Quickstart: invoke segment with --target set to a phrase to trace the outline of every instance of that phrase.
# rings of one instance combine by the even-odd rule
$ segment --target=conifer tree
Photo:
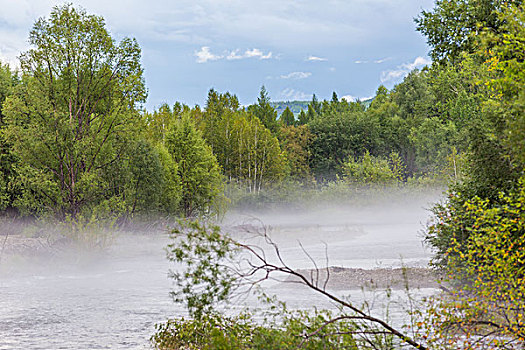
[[[248,111],[252,112],[262,123],[265,127],[269,129],[272,133],[276,133],[278,129],[277,117],[277,113],[270,103],[270,98],[266,89],[264,85],[261,88],[259,97],[258,98],[258,103],[249,107]]]
[[[288,106],[286,108],[281,115],[279,120],[285,125],[290,126],[295,125],[296,121],[295,122],[295,117],[293,113]]]

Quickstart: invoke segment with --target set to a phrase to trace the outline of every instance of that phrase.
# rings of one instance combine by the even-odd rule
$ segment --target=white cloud
[[[412,63],[404,64],[402,66],[410,70],[414,70],[413,69],[422,67],[428,65],[432,63],[431,60],[428,59],[423,57],[417,57]]]
[[[421,2],[410,0],[393,1],[389,0],[332,0],[330,7],[321,1],[293,1],[271,0],[266,1],[246,0],[221,1],[207,0],[177,0],[177,6],[172,6],[174,1],[166,0],[145,1],[140,0],[114,1],[100,0],[75,0],[90,11],[102,15],[121,33],[138,32],[145,33],[144,38],[161,37],[171,40],[190,42],[197,45],[207,45],[226,38],[233,38],[268,44],[275,43],[277,37],[284,47],[300,45],[310,47],[318,45],[334,44],[338,45],[342,42],[367,42],[388,35],[394,37],[398,23],[405,23],[408,12],[410,18],[420,11]],[[7,5],[1,6],[3,12],[11,7],[19,7],[24,10],[39,6],[38,16],[47,15],[50,10],[50,4],[64,2],[60,0],[0,0],[0,4],[7,1]],[[20,9],[20,16],[25,12]],[[423,0],[428,3],[432,0]]]
[[[0,42],[0,63],[4,64],[7,63],[12,69],[16,69],[20,68],[18,57],[22,51],[26,51],[29,47],[25,43],[23,39],[18,40],[18,37],[13,35],[4,35],[4,32],[0,30],[0,37],[2,38],[2,42]]]
[[[343,99],[347,101],[348,102],[354,102],[356,99],[356,97],[351,95],[346,95],[344,96],[343,96],[339,99],[343,100]]]
[[[249,58],[270,59],[272,56],[272,52],[270,52],[265,55],[260,49],[255,48],[251,50],[246,50],[244,54],[244,57]]]
[[[197,62],[200,63],[205,63],[209,61],[214,61],[223,58],[223,56],[216,55],[212,53],[211,52],[209,47],[205,46],[201,47],[200,51],[195,51],[195,55],[197,58]]]
[[[301,91],[296,90],[291,88],[286,88],[280,92],[280,98],[283,100],[307,100],[311,98],[311,95],[309,95]]]
[[[372,98],[371,96],[369,97],[357,97],[350,95],[345,95],[340,98],[341,102],[343,99],[346,100],[348,102],[356,102],[357,100],[362,101],[367,100]]]
[[[310,56],[306,59],[307,61],[316,62],[327,61],[327,59],[325,58],[314,56]]]
[[[380,79],[382,83],[387,83],[396,82],[400,80],[406,76],[411,71],[417,68],[421,68],[432,63],[429,59],[422,57],[417,57],[413,62],[405,63],[397,67],[396,69],[392,70],[382,71]]]
[[[265,53],[261,50],[257,48],[247,49],[244,53],[240,53],[240,49],[236,49],[225,53],[223,55],[219,55],[213,54],[208,46],[203,46],[199,51],[195,51],[195,55],[198,63],[205,63],[209,61],[222,60],[220,59],[232,60],[236,60],[252,58],[257,58],[260,60],[264,60],[272,58],[272,52]]]
[[[178,0],[175,7],[172,0],[145,1],[141,0],[113,1],[100,0],[78,0],[74,3],[86,8],[88,12],[103,16],[112,32],[137,37],[142,43],[152,39],[164,41],[189,43],[198,46],[210,46],[218,41],[241,42],[255,42],[259,45],[281,45],[280,48],[301,47],[310,50],[318,46],[373,42],[380,39],[397,37],[399,24],[404,23],[418,13],[423,5],[419,1],[407,0],[392,1],[384,0],[332,0],[330,7],[321,1],[294,1],[270,0],[262,2],[254,0],[215,1],[211,0]],[[0,21],[14,27],[23,27],[26,38],[31,24],[40,16],[48,16],[53,5],[63,3],[63,0],[0,0]],[[424,0],[425,4],[432,0]]]
[[[381,73],[381,83],[385,83],[398,80],[406,75],[410,72],[404,69],[399,69],[401,70],[395,70],[385,71]]]
[[[357,60],[353,62],[356,64],[365,64],[370,63],[372,62],[376,64],[380,64],[390,60],[393,58],[389,57],[386,57],[384,58],[378,59],[370,61],[371,60]]]
[[[310,72],[292,72],[290,73],[285,75],[281,75],[280,78],[283,79],[291,79],[295,80],[304,79],[309,77],[313,74]]]
[[[374,60],[374,63],[379,64],[383,63],[387,61],[391,60],[391,57],[385,57],[387,58],[377,59],[379,60]]]
[[[235,51],[231,51],[226,57],[227,60],[236,60],[244,58],[244,56],[238,54],[239,50],[233,50]]]

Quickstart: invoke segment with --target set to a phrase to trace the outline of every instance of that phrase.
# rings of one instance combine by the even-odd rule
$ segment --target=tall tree
[[[270,103],[270,98],[266,89],[264,85],[261,88],[260,93],[258,99],[258,103],[249,107],[248,111],[254,114],[262,123],[265,127],[269,129],[272,133],[276,133],[278,130],[277,113]]]
[[[309,107],[311,106],[313,110],[314,113],[315,111],[315,114],[321,114],[321,104],[318,100],[315,94],[313,94],[312,99],[312,100],[309,105]]]
[[[103,18],[88,14],[83,10],[68,4],[54,8],[49,18],[40,18],[30,32],[29,41],[33,48],[21,55],[22,83],[4,105],[7,126],[5,132],[8,140],[12,143],[14,153],[25,162],[19,169],[25,195],[18,204],[31,212],[48,208],[60,217],[69,216],[76,217],[84,208],[95,205],[103,199],[109,186],[107,180],[101,176],[105,167],[120,161],[126,150],[126,140],[138,116],[137,106],[145,100],[146,94],[140,61],[141,51],[135,39],[124,38],[118,45],[106,30]]]
[[[339,99],[336,92],[334,91],[333,90],[331,102],[334,103],[338,103],[339,101]]]
[[[317,178],[327,180],[334,179],[338,173],[340,173],[342,164],[350,156],[359,157],[368,151],[373,155],[378,155],[379,146],[382,142],[379,131],[379,124],[378,120],[371,119],[362,111],[352,112],[323,114],[315,118],[309,122],[308,126],[313,136],[312,140],[309,145],[311,154],[310,161],[311,168]]]
[[[132,145],[128,161],[129,173],[129,178],[126,185],[125,195],[129,209],[130,216],[139,213],[149,214],[158,211],[161,206],[161,196],[166,187],[165,180],[166,182],[166,171],[162,163],[158,152],[147,142],[143,140],[139,140]]]
[[[13,179],[15,172],[14,165],[16,158],[12,152],[12,148],[5,138],[2,130],[5,126],[2,106],[7,97],[11,95],[17,82],[17,76],[13,73],[8,65],[0,63],[0,210],[3,210],[9,207],[11,207],[14,199],[14,193],[9,188],[9,182]]]
[[[232,145],[231,153],[232,157],[231,170],[233,177],[247,184],[248,191],[257,193],[266,186],[271,185],[280,181],[284,175],[284,159],[277,139],[262,123],[258,118],[250,118],[250,116],[240,114],[233,120],[230,144]]]
[[[144,113],[144,120],[147,138],[154,143],[164,142],[166,134],[170,129],[173,122],[181,117],[183,111],[187,111],[188,107],[176,102],[172,110],[168,104],[163,104],[156,110],[152,113]]]
[[[279,119],[283,124],[287,126],[291,126],[295,125],[296,121],[295,122],[295,117],[293,113],[288,106],[286,108],[281,115]]]
[[[297,123],[299,125],[303,125],[307,124],[309,120],[308,118],[308,114],[303,111],[305,110],[301,110],[298,116]]]
[[[497,33],[488,26],[476,39],[477,53],[463,56],[463,60],[452,72],[460,71],[457,75],[469,81],[463,85],[471,88],[468,95],[474,96],[475,113],[470,113],[469,118],[462,118],[460,112],[455,119],[465,129],[469,144],[465,180],[449,189],[449,202],[435,207],[436,221],[429,231],[426,239],[436,250],[438,263],[445,265],[453,259],[463,260],[462,254],[469,251],[472,242],[471,234],[493,226],[477,226],[476,221],[483,217],[485,209],[499,211],[501,207],[506,207],[505,198],[509,193],[511,197],[523,191],[523,175],[525,168],[523,145],[524,125],[524,83],[523,67],[524,49],[523,40],[524,36],[523,25],[525,9],[524,4],[506,7],[498,16],[502,24]],[[499,251],[492,256],[496,261],[512,255],[513,251]],[[462,84],[451,84],[455,90],[450,95],[466,94]],[[517,215],[523,216],[523,208],[516,210]],[[505,230],[496,233],[495,238],[499,239],[498,234],[505,234]],[[467,105],[464,98],[459,101],[462,105]]]
[[[295,179],[301,181],[305,181],[312,180],[312,176],[309,165],[310,157],[310,149],[309,147],[312,140],[312,135],[307,125],[301,125],[299,126],[288,126],[281,129],[280,135],[282,148],[286,155],[286,156],[290,170],[290,176]]]
[[[177,166],[178,175],[181,187],[180,210],[186,217],[202,214],[209,212],[214,200],[220,195],[222,187],[222,178],[219,165],[211,149],[204,140],[202,135],[188,115],[184,115],[181,119],[174,122],[166,137],[165,145],[174,162]]]
[[[472,53],[476,50],[475,45],[475,37],[485,28],[494,33],[500,33],[500,28],[504,23],[498,15],[507,4],[521,4],[522,0],[437,0],[434,9],[430,11],[423,11],[415,20],[417,26],[417,30],[427,37],[427,42],[431,48],[430,55],[434,61],[438,61],[442,62],[447,61],[455,62],[459,60],[462,52]]]
[[[495,71],[499,74],[491,78],[488,82],[489,87],[498,93],[496,96],[501,104],[499,111],[503,118],[506,131],[503,136],[506,145],[510,147],[513,158],[525,165],[525,24],[525,4],[507,7],[499,16],[504,34],[498,36],[489,30],[483,31],[481,47],[482,51],[489,53],[486,63],[491,71]]]

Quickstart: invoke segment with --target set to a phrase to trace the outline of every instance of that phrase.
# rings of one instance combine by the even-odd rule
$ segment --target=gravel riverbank
[[[390,288],[396,290],[408,288],[439,288],[443,283],[440,276],[430,268],[383,268],[369,269],[338,267],[332,267],[328,268],[304,270],[298,270],[298,272],[321,287],[334,290],[342,290],[359,289],[363,288],[368,289],[381,289]],[[283,283],[297,282],[299,278],[291,276]]]

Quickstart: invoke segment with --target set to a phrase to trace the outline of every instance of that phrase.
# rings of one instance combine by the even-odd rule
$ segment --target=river
[[[65,251],[50,258],[28,257],[3,260],[0,274],[0,349],[150,349],[149,338],[154,332],[154,325],[171,317],[179,317],[187,314],[182,307],[173,303],[169,294],[172,282],[166,277],[170,266],[165,257],[164,248],[169,241],[166,232],[117,234],[112,245],[101,252]],[[288,211],[284,210],[262,213],[246,211],[229,214],[224,221],[227,228],[242,225],[256,217],[264,223],[270,236],[279,246],[285,261],[295,268],[308,269],[314,266],[299,244],[324,268],[327,255],[329,266],[361,268],[388,268],[402,266],[426,266],[431,254],[422,246],[420,233],[429,217],[428,206],[438,198],[434,195],[391,200],[379,205],[371,205],[318,208],[305,211]],[[295,308],[307,305],[331,307],[330,303],[302,288],[275,282],[268,287]],[[359,300],[368,297],[350,287],[338,288],[337,292],[354,295]],[[256,302],[250,298],[245,302],[250,306],[255,306]],[[424,290],[422,294],[430,294],[433,290]]]

